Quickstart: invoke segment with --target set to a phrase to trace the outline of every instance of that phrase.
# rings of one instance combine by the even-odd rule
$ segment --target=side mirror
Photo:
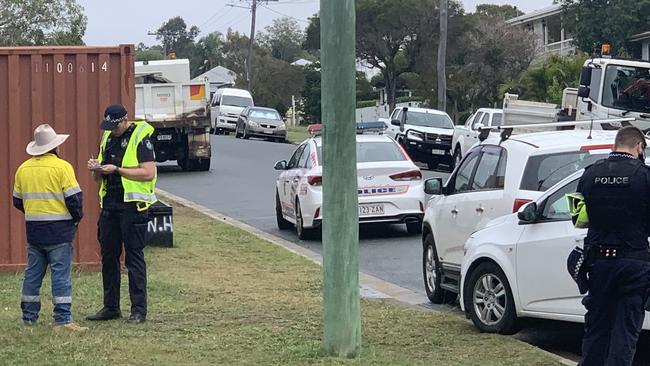
[[[287,162],[286,160],[282,160],[277,162],[274,167],[275,170],[287,170]]]
[[[591,85],[592,70],[594,70],[590,67],[587,66],[582,68],[580,79],[580,85],[589,86]]]
[[[425,182],[425,186],[424,190],[426,194],[433,195],[442,195],[443,193],[443,183],[442,178],[430,178],[432,179],[427,179]]]
[[[401,121],[396,119],[392,119],[394,120],[391,120],[391,125],[396,126],[401,126]]]
[[[578,90],[578,97],[583,98],[589,98],[590,94],[590,88],[587,86],[580,86]]]
[[[522,207],[518,212],[517,215],[520,221],[520,224],[531,224],[536,222],[538,218],[537,205],[535,202],[531,202]]]

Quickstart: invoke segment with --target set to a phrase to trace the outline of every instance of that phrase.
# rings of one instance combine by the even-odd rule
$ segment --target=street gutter
[[[307,249],[289,241],[266,232],[189,200],[183,198],[161,189],[156,189],[156,195],[195,210],[217,221],[236,227],[310,261],[322,267],[322,254]],[[453,309],[447,306],[431,306],[427,297],[417,292],[399,286],[363,272],[359,272],[360,295],[364,298],[373,299],[388,299],[429,311],[440,312],[453,312]],[[578,363],[554,353],[535,347],[555,359],[563,365],[568,366],[574,366]]]

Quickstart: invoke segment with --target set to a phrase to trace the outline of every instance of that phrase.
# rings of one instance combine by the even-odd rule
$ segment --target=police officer
[[[111,105],[105,110],[104,119],[99,126],[105,131],[101,140],[98,158],[88,160],[88,168],[94,172],[96,180],[101,181],[100,194],[101,212],[98,227],[98,237],[101,244],[104,307],[97,313],[85,319],[93,321],[108,320],[121,318],[120,303],[120,259],[123,243],[125,250],[125,262],[128,272],[131,313],[126,322],[133,324],[144,323],[147,315],[147,301],[146,268],[144,255],[145,239],[148,222],[147,210],[156,200],[154,192],[156,177],[156,168],[153,147],[150,137],[155,129],[145,122],[135,122],[127,120],[127,111],[123,105]]]
[[[592,253],[595,259],[589,271],[588,292],[583,301],[586,311],[581,365],[632,365],[637,343],[644,319],[644,304],[650,283],[650,257],[648,245],[650,230],[650,169],[643,163],[646,144],[645,136],[638,128],[630,126],[621,129],[617,134],[613,151],[607,159],[599,161],[587,168],[578,185],[578,191],[583,194],[589,218],[589,227],[585,243],[585,251]]]

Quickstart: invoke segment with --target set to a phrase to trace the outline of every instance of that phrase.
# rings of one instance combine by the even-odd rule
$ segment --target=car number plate
[[[273,134],[273,131],[271,130],[264,130],[264,133],[267,134]]]
[[[172,140],[172,135],[158,135],[157,138],[158,141],[167,141]]]
[[[384,205],[382,204],[375,204],[371,205],[359,205],[359,216],[366,216],[383,215],[384,213]]]
[[[432,152],[432,154],[437,155],[445,155],[445,150],[437,149],[433,149]]]

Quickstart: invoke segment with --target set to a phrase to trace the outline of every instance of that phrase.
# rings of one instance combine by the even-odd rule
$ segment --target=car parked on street
[[[464,125],[455,126],[455,131],[453,136],[452,145],[453,167],[457,166],[465,155],[471,148],[474,145],[479,142],[480,129],[484,127],[497,127],[501,126],[502,118],[503,113],[501,109],[484,108],[480,108],[468,118]]]
[[[581,302],[582,298],[575,283],[567,271],[566,264],[568,255],[576,245],[581,246],[588,230],[574,228],[570,215],[566,193],[575,193],[583,169],[560,182],[536,200],[521,208],[518,213],[505,216],[493,220],[483,229],[471,235],[464,247],[466,254],[462,264],[461,305],[478,329],[483,332],[510,334],[518,332],[519,318],[526,317],[549,319],[582,323],[584,319],[585,309]],[[650,330],[650,319],[647,315],[642,329]]]
[[[211,124],[212,131],[217,134],[228,134],[235,129],[239,116],[244,109],[248,107],[254,106],[253,98],[249,91],[241,89],[229,88],[223,88],[214,93],[210,106]]]
[[[357,171],[358,179],[359,220],[360,224],[373,223],[401,223],[406,225],[407,231],[411,234],[417,234],[421,232],[425,200],[422,175],[421,171],[410,159],[401,147],[390,137],[383,135],[357,135]],[[320,137],[313,137],[300,144],[288,161],[283,160],[276,163],[275,169],[281,171],[276,184],[276,214],[278,229],[285,230],[295,227],[299,240],[309,238],[320,228],[323,216],[322,207],[322,141]]]
[[[441,163],[453,168],[453,162],[451,153],[454,130],[453,122],[447,113],[433,109],[404,107],[395,109],[391,115],[388,124],[387,134],[401,144],[414,161],[426,163],[429,169],[436,169]]]
[[[548,189],[566,177],[607,156],[614,142],[616,131],[573,130],[544,132],[514,135],[504,140],[500,135],[493,134],[471,150],[452,174],[444,186],[442,178],[433,178],[425,181],[425,192],[433,195],[428,203],[423,226],[423,275],[427,297],[436,304],[456,298],[460,290],[461,270],[465,244],[470,235],[495,218],[518,211],[521,206],[538,198]]]
[[[279,142],[285,142],[286,138],[286,126],[277,110],[271,108],[257,107],[247,107],[242,112],[238,118],[235,130],[235,137],[238,138],[248,139],[254,137],[269,139]]]

